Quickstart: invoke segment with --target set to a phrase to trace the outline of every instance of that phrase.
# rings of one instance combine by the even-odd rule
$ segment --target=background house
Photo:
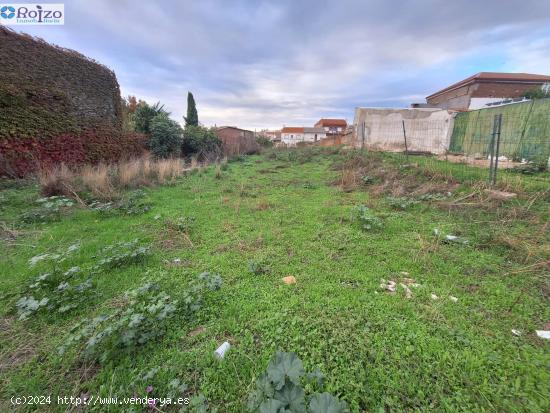
[[[281,140],[281,131],[279,130],[272,130],[274,131],[267,130],[263,130],[259,133],[264,136],[265,136],[271,140],[273,142],[280,142]]]
[[[316,142],[322,139],[326,138],[326,133],[323,128],[315,127],[283,127],[281,131],[281,142],[288,146],[294,146],[300,142]]]
[[[435,107],[460,111],[472,110],[502,104],[513,103],[523,100],[523,95],[528,91],[537,88],[550,86],[550,76],[524,73],[505,73],[481,72],[445,88],[425,98],[428,104],[413,104],[412,107]]]
[[[323,128],[327,136],[343,134],[346,130],[347,126],[347,121],[344,119],[329,119],[321,118],[314,126],[319,128]]]

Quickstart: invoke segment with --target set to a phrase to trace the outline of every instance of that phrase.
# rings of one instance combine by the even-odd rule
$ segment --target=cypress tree
[[[192,93],[188,91],[187,102],[187,116],[183,118],[185,119],[186,126],[198,126],[198,115],[194,98]]]

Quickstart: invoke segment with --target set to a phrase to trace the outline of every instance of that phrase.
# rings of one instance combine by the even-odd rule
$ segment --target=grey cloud
[[[124,93],[165,103],[179,121],[185,109],[185,95],[188,89],[195,93],[201,120],[208,124],[237,124],[250,128],[279,127],[283,124],[307,124],[322,116],[342,116],[351,119],[355,105],[403,106],[476,71],[504,70],[549,72],[547,52],[549,42],[550,2],[532,1],[467,1],[453,2],[438,0],[396,1],[228,1],[214,0],[192,1],[93,1],[75,0],[66,3],[66,27],[24,28],[46,39],[76,49],[105,63],[116,71]]]

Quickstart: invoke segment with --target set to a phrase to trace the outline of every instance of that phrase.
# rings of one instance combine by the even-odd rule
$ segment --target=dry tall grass
[[[184,172],[184,166],[181,160],[176,158],[160,160],[153,164],[157,179],[160,184],[172,183],[178,178],[182,176]]]
[[[79,176],[82,184],[81,188],[92,193],[93,196],[102,199],[111,199],[116,195],[116,191],[111,182],[112,168],[108,165],[102,163],[94,166],[88,165],[81,168],[79,172]]]
[[[167,159],[155,160],[145,157],[130,160],[111,165],[101,164],[93,166],[87,165],[75,171],[70,170],[67,166],[63,164],[57,167],[41,170],[38,175],[42,194],[46,196],[61,195],[72,197],[78,197],[78,193],[89,192],[95,199],[108,200],[117,198],[121,189],[130,189],[157,184],[169,184],[185,174],[184,163],[179,159]],[[192,162],[192,167],[198,168],[198,164]]]
[[[118,164],[118,185],[123,188],[131,188],[139,186],[146,186],[150,183],[148,178],[150,177],[144,173],[142,166],[143,163],[141,159],[137,159],[124,162]]]
[[[45,196],[53,196],[58,195],[71,196],[74,191],[73,183],[75,176],[73,172],[64,164],[62,164],[53,168],[41,170],[38,176],[41,192]]]

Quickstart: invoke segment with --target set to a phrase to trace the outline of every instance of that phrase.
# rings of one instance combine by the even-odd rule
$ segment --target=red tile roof
[[[304,133],[304,127],[283,127],[281,131],[281,133]]]
[[[322,127],[328,126],[326,127],[335,126],[339,126],[346,127],[347,123],[345,119],[334,119],[322,118],[314,125],[317,126],[324,126]]]
[[[511,73],[489,72],[480,72],[463,80],[453,84],[439,91],[427,96],[427,99],[434,97],[442,93],[475,83],[476,82],[509,82],[528,83],[539,84],[547,82],[550,82],[550,75],[544,75],[524,73]]]

